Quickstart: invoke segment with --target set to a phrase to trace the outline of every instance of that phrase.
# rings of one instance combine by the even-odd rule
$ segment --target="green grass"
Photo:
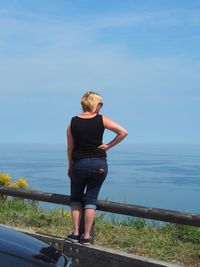
[[[174,224],[158,224],[141,219],[135,219],[135,218],[121,222],[111,221],[105,221],[103,215],[96,217],[95,228],[95,244],[106,247],[126,252],[161,260],[180,264],[189,267],[200,267],[200,229],[196,227],[186,226]],[[47,210],[38,207],[37,203],[18,199],[11,199],[0,203],[0,223],[31,230],[38,232],[64,237],[70,232],[72,227],[71,220],[69,213],[61,209]]]

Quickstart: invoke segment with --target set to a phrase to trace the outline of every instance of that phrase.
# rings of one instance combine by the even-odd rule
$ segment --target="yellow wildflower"
[[[26,180],[25,181],[24,177],[23,177],[19,178],[19,180],[17,182],[17,184],[18,188],[23,189],[24,189],[28,188],[28,184]]]
[[[71,213],[65,210],[62,210],[62,213],[63,217],[68,218],[66,219],[71,219]]]
[[[10,178],[11,179],[9,175],[5,173],[0,173],[0,186],[9,186],[10,182]]]

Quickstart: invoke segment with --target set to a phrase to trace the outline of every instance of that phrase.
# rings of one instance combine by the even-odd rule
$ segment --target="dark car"
[[[0,226],[0,266],[3,267],[63,267],[72,267],[71,259],[68,258],[55,248],[55,247],[26,234],[6,227]]]

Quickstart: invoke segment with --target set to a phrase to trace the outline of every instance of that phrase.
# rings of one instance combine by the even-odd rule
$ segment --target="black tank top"
[[[77,116],[73,117],[71,121],[71,131],[73,138],[74,146],[72,156],[73,161],[84,158],[105,157],[106,157],[106,152],[98,148],[102,143],[103,135],[105,128],[104,128],[102,115],[98,114],[95,117],[87,119],[81,118]]]

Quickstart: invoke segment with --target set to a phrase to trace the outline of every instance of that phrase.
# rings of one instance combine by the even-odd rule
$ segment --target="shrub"
[[[26,180],[25,181],[24,177],[20,177],[22,178],[19,178],[19,180],[10,184],[10,188],[11,187],[22,189],[27,189],[28,188],[28,184]]]
[[[9,186],[10,184],[10,179],[11,179],[9,175],[5,173],[0,173],[0,186]]]
[[[0,186],[11,187],[11,188],[26,189],[29,187],[27,182],[25,178],[24,180],[24,177],[20,177],[18,180],[18,181],[11,182],[13,181],[11,181],[11,177],[6,173],[0,173]],[[3,201],[7,200],[8,196],[6,195],[0,195],[0,200],[4,200]]]

